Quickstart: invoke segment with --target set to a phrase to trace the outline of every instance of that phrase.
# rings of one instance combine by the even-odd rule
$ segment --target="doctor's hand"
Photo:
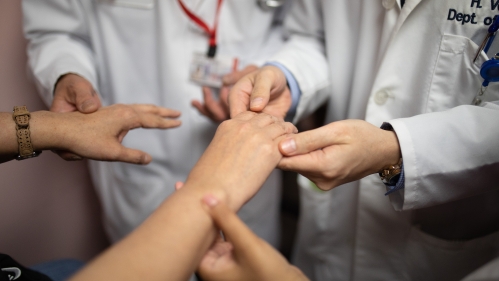
[[[68,151],[78,157],[106,161],[119,161],[137,164],[148,164],[152,159],[150,155],[142,151],[124,147],[121,143],[128,131],[137,128],[149,128],[166,129],[180,126],[180,121],[171,119],[180,116],[180,112],[157,106],[140,104],[128,105],[118,104],[101,108],[92,114],[85,114],[78,112],[59,113],[47,112],[40,112],[45,115],[45,127],[51,129],[43,134],[48,137],[36,145],[44,149],[52,149]],[[31,125],[32,130],[36,130],[37,123]],[[33,139],[34,144],[38,139]]]
[[[245,111],[262,112],[284,119],[291,106],[292,102],[291,94],[287,84],[286,78],[283,72],[278,68],[274,66],[265,66],[247,75],[237,82],[230,91],[229,98],[230,116],[233,117]]]
[[[289,264],[285,258],[271,246],[266,242],[257,236],[239,219],[234,211],[230,210],[227,206],[212,195],[208,195],[203,198],[203,203],[205,207],[214,221],[215,225],[223,232],[227,242],[220,238],[212,246],[202,259],[198,268],[198,272],[204,281],[245,281],[260,280],[258,281],[290,280],[288,281],[308,280],[299,269]]]
[[[67,112],[78,111],[84,113],[92,113],[102,106],[99,97],[90,82],[78,75],[69,73],[70,74],[63,75],[58,81],[55,87],[54,94],[54,99],[50,109],[50,111],[57,112]]]
[[[396,134],[391,131],[383,130],[365,121],[357,120],[345,120],[331,123],[320,128],[289,136],[279,144],[279,149],[285,156],[277,166],[282,169],[298,172],[308,178],[323,190],[329,190],[342,184],[360,179],[368,175],[378,172],[387,166],[397,164],[401,156],[400,148]]]
[[[60,77],[55,87],[54,94],[54,98],[50,110],[54,112],[69,112],[78,111],[84,113],[92,113],[99,109],[102,105],[98,96],[91,83],[81,76],[70,73]],[[62,158],[66,160],[82,160],[78,156],[67,151],[53,151],[56,153]]]
[[[246,202],[253,197],[282,158],[278,148],[278,143],[289,134],[296,133],[297,129],[291,123],[285,122],[273,116],[263,113],[245,112],[220,124],[212,141],[187,178],[186,183],[196,183],[202,186],[211,186],[216,187],[228,197],[227,203],[233,210],[237,210]]]
[[[192,101],[192,105],[203,115],[207,117],[213,121],[219,123],[229,119],[229,107],[228,100],[229,92],[232,86],[239,80],[246,75],[258,69],[258,67],[254,65],[250,65],[240,71],[235,71],[223,77],[223,85],[220,89],[219,96],[218,100],[214,98],[212,89],[209,87],[202,87],[204,102],[203,104],[201,101],[195,100]]]

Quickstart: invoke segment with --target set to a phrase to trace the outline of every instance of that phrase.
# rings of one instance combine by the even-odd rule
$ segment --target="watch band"
[[[392,186],[396,184],[401,173],[402,169],[402,159],[401,157],[399,161],[397,164],[386,167],[378,173],[381,179],[384,184]]]
[[[396,185],[402,171],[402,163],[403,161],[401,157],[399,161],[397,164],[396,164],[388,166],[384,168],[380,171],[378,173],[382,181],[385,185],[392,186]],[[390,131],[394,131],[393,127],[389,123],[385,122],[379,127],[384,130]]]
[[[30,114],[26,106],[15,106],[13,110],[13,119],[16,124],[16,131],[19,150],[19,154],[16,158],[16,160],[23,160],[28,158],[37,157],[42,151],[33,151],[32,143],[31,142],[29,126]]]

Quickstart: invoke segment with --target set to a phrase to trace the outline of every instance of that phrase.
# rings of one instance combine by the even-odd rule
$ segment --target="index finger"
[[[208,195],[203,198],[203,202],[209,207],[209,213],[217,227],[223,232],[225,237],[233,244],[235,253],[250,255],[255,251],[255,244],[260,242],[260,238],[253,233],[239,218],[234,211],[230,210],[226,204],[219,202],[216,198],[211,195]]]

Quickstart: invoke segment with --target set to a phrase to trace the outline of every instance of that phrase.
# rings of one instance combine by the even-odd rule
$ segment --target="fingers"
[[[277,166],[281,170],[293,171],[299,173],[315,172],[319,173],[324,168],[325,164],[323,160],[325,157],[323,150],[317,150],[306,154],[289,157],[283,157]]]
[[[246,75],[252,72],[257,70],[259,68],[255,65],[249,65],[242,70],[240,71],[235,71],[231,73],[224,76],[222,80],[224,86],[231,86],[233,85],[239,80]]]
[[[179,111],[167,108],[149,104],[132,104],[131,107],[140,112],[158,115],[162,117],[173,118],[178,118],[181,114],[181,112]]]
[[[254,83],[255,78],[258,71],[255,71],[245,76],[232,87],[229,94],[229,100],[228,98],[229,103],[230,117],[233,118],[241,113],[249,110],[250,98]]]
[[[267,106],[272,95],[276,96],[281,96],[287,87],[287,82],[284,73],[278,68],[274,66],[265,66],[258,72],[255,78],[254,82],[254,86],[251,92],[250,110],[257,112],[261,112]]]
[[[168,118],[176,118],[180,116],[180,112],[175,110],[165,108],[152,105],[135,104],[131,106],[138,112],[140,127],[147,128],[157,128],[164,129],[177,127],[181,125],[181,121],[173,119],[165,119]],[[131,127],[133,128],[139,127],[137,126]]]
[[[274,140],[278,138],[286,135],[295,134],[299,131],[297,129],[292,123],[286,122],[278,122],[269,126],[268,131],[269,129],[270,137]]]
[[[330,126],[324,126],[317,129],[303,132],[298,134],[292,135],[287,138],[283,140],[279,143],[279,148],[282,154],[286,156],[291,156],[308,153],[315,150],[331,145],[338,141],[337,138],[337,132],[331,129]]]
[[[95,90],[91,86],[86,89],[75,89],[72,95],[70,95],[71,103],[74,99],[74,103],[79,111],[83,113],[90,113],[94,112],[102,106],[99,98]]]
[[[142,151],[134,149],[127,148],[123,146],[120,143],[120,149],[118,149],[118,153],[114,155],[111,155],[109,159],[103,159],[101,160],[113,161],[117,161],[135,164],[143,165],[148,164],[152,161],[152,157],[148,154]]]
[[[203,96],[205,104],[204,106],[207,112],[208,111],[212,117],[211,119],[212,119],[217,122],[221,122],[227,119],[228,119],[228,111],[224,106],[222,102],[217,100],[213,98],[213,93],[211,89],[207,87],[202,88],[203,92]]]
[[[219,229],[220,229],[233,245],[236,252],[244,253],[250,255],[255,249],[255,243],[259,243],[260,239],[238,218],[238,216],[223,203],[219,202],[218,199],[211,195],[206,195],[203,199],[203,203],[208,207],[210,215]]]
[[[57,83],[54,93],[54,100],[50,110],[57,112],[70,112],[76,110],[83,113],[92,113],[102,106],[99,98],[91,83],[84,78],[75,74],[68,74],[61,77]]]
[[[67,161],[79,161],[84,159],[80,156],[75,154],[68,151],[60,150],[53,150],[51,151],[57,154],[63,159]]]

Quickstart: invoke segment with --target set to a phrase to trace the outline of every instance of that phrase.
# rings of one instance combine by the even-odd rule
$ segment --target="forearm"
[[[56,148],[60,142],[62,136],[59,132],[54,114],[46,111],[31,112],[30,125],[30,136],[32,145],[34,151],[44,150]],[[19,149],[17,137],[16,125],[12,117],[12,113],[0,113],[0,137],[2,144],[0,147],[0,163],[12,160],[19,154]]]
[[[202,209],[201,200],[204,195],[213,194],[219,198],[225,198],[225,193],[216,187],[194,184],[188,181],[183,188],[171,196],[134,232],[95,260],[71,280],[137,280],[147,276],[147,280],[187,280],[198,264],[202,256],[208,249],[217,234],[212,222],[206,211]]]

